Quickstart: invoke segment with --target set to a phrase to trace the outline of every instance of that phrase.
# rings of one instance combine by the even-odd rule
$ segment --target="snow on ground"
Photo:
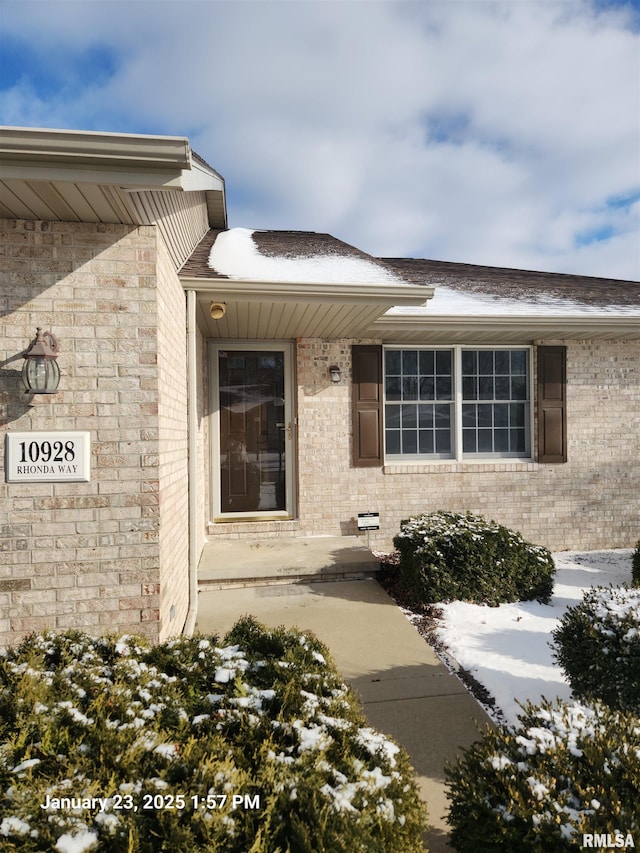
[[[569,699],[572,692],[560,669],[554,662],[550,645],[552,633],[566,609],[582,600],[583,590],[593,586],[605,586],[631,582],[631,559],[633,551],[629,549],[588,552],[561,552],[553,555],[557,570],[553,597],[549,605],[533,602],[521,602],[491,607],[458,602],[440,605],[445,615],[437,634],[455,660],[489,691],[508,723],[515,723],[519,708],[516,700],[538,702],[543,697]]]

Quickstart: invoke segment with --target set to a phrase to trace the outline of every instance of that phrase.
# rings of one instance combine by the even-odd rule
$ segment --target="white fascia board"
[[[191,277],[179,276],[184,290],[195,290],[201,293],[209,293],[219,299],[252,300],[259,298],[264,301],[283,302],[325,302],[329,301],[337,303],[377,303],[387,305],[420,306],[433,297],[436,288],[431,286],[349,283],[306,283],[284,283],[247,280]]]
[[[5,127],[0,129],[0,175],[3,179],[97,184],[122,187],[130,190],[155,189],[183,189],[183,175],[192,169],[192,157],[188,139],[181,137],[165,137],[87,132]]]
[[[470,316],[448,315],[428,315],[402,314],[386,315],[375,321],[372,327],[377,331],[422,331],[427,332],[431,329],[436,331],[448,328],[459,330],[482,330],[483,332],[518,329],[537,333],[570,335],[610,332],[619,331],[622,339],[627,334],[632,334],[634,338],[640,336],[640,316],[602,314],[598,315],[568,315],[551,317],[547,314],[522,316],[506,315],[498,316],[484,315]]]
[[[26,128],[0,127],[0,155],[4,161],[67,163],[78,165],[98,164],[103,165],[114,164],[129,167],[146,166],[162,169],[172,168],[177,170],[190,169],[192,160],[189,142],[186,137],[159,136]]]

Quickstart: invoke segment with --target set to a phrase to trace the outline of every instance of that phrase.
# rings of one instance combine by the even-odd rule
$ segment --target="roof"
[[[419,259],[386,258],[379,260],[398,275],[417,284],[436,285],[436,295],[427,308],[429,314],[442,314],[453,310],[463,313],[475,312],[485,314],[566,314],[599,313],[629,315],[640,315],[640,282],[564,274],[484,266]]]
[[[326,233],[282,230],[252,230],[234,227],[228,231],[212,231],[204,238],[181,270],[181,275],[232,280],[244,279],[259,281],[300,283],[338,283],[346,286],[356,283],[382,284],[405,286],[414,284],[391,270],[388,266],[362,251]]]

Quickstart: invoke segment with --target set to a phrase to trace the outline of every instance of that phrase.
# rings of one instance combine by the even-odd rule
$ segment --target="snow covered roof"
[[[640,316],[640,283],[636,282],[532,271],[490,267],[417,259],[380,259],[397,274],[414,283],[435,285],[435,295],[426,307],[409,307],[392,309],[387,313],[393,315],[402,314],[438,316],[541,316],[572,316],[591,315]]]
[[[207,260],[208,274],[227,279],[290,283],[382,284],[406,286],[408,282],[378,261],[365,253],[329,235],[312,232],[277,231],[258,231],[242,228],[234,228],[227,231],[216,232],[210,245]],[[202,251],[198,258],[200,271],[204,260]]]

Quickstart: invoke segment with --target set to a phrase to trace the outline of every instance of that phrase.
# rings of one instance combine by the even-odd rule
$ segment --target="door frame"
[[[219,340],[209,340],[210,412],[210,492],[211,499],[210,516],[214,522],[289,520],[295,518],[296,502],[296,446],[297,424],[294,373],[295,364],[293,342],[289,341],[240,340],[229,341]],[[225,513],[221,511],[219,375],[218,370],[218,354],[220,350],[227,351],[277,351],[283,353],[284,365],[284,423],[292,425],[290,430],[285,429],[285,510],[279,511],[275,510],[263,511]]]

